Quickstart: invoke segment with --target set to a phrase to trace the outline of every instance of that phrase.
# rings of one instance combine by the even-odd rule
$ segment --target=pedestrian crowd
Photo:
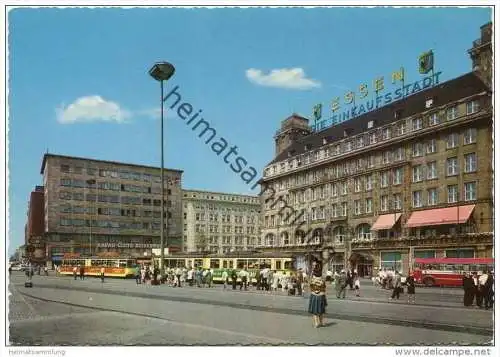
[[[487,272],[483,271],[480,275],[476,272],[470,273],[464,273],[462,281],[462,284],[464,292],[463,302],[465,307],[474,306],[474,298],[476,301],[476,305],[478,308],[491,309],[494,305],[494,276],[492,271]]]

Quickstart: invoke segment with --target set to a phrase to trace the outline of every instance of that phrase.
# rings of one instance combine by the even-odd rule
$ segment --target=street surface
[[[272,345],[295,344],[335,344],[438,345],[446,344],[467,345],[491,344],[493,333],[493,312],[461,306],[462,293],[461,289],[417,288],[417,305],[407,305],[405,293],[399,301],[388,301],[391,292],[375,287],[366,279],[361,287],[362,297],[355,297],[353,292],[348,291],[346,300],[337,299],[330,286],[326,320],[327,326],[315,329],[307,311],[308,297],[286,296],[285,292],[269,293],[255,290],[243,291],[223,290],[221,285],[209,288],[136,285],[135,280],[107,279],[103,284],[97,277],[74,281],[72,277],[33,276],[34,288],[24,288],[25,275],[21,272],[13,272],[10,278],[9,293],[9,338],[13,345],[173,345],[267,344]]]

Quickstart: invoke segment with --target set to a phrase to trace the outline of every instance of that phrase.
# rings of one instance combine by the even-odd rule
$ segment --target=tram
[[[190,253],[192,254],[174,254],[164,257],[164,264],[165,268],[174,268],[178,267],[212,269],[214,282],[222,283],[222,275],[223,271],[231,272],[235,269],[237,273],[244,268],[248,270],[251,282],[256,282],[255,278],[255,273],[259,270],[266,268],[283,274],[290,275],[293,270],[293,257],[289,254],[274,253],[270,254],[264,253],[257,253],[240,252],[236,253],[214,254]],[[160,261],[160,257],[154,257],[154,263],[158,266]]]
[[[59,269],[59,274],[64,275],[72,275],[75,267],[78,269],[77,274],[79,274],[79,267],[84,266],[84,276],[100,276],[102,267],[104,267],[104,275],[107,277],[112,277],[127,278],[135,276],[135,269],[137,265],[137,260],[129,257],[64,257],[62,263]]]

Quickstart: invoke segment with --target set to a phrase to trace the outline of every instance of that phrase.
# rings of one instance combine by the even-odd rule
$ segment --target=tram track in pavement
[[[127,291],[114,291],[106,289],[102,289],[86,287],[67,287],[45,284],[36,284],[36,287],[51,289],[77,291],[108,295],[114,295],[137,298],[165,301],[199,304],[239,309],[299,316],[307,316],[311,315],[307,311],[280,307],[259,306],[234,302],[212,300],[182,296],[160,295]],[[324,315],[330,319],[372,323],[399,326],[421,328],[432,330],[467,333],[476,335],[487,336],[492,336],[494,332],[492,328],[468,325],[458,325],[444,323],[386,318],[378,316],[362,315],[354,315],[343,313],[328,312]],[[166,320],[166,319],[155,315],[110,308],[98,307],[90,305],[79,304],[53,299],[43,298],[17,289],[17,292],[23,296],[42,301],[63,304],[69,306],[87,308],[102,311],[114,312],[136,316]]]

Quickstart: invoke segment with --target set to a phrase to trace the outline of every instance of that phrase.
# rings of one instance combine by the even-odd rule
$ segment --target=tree
[[[201,250],[203,252],[207,250],[207,238],[204,232],[198,232],[196,237],[195,240],[195,246],[197,250]]]

